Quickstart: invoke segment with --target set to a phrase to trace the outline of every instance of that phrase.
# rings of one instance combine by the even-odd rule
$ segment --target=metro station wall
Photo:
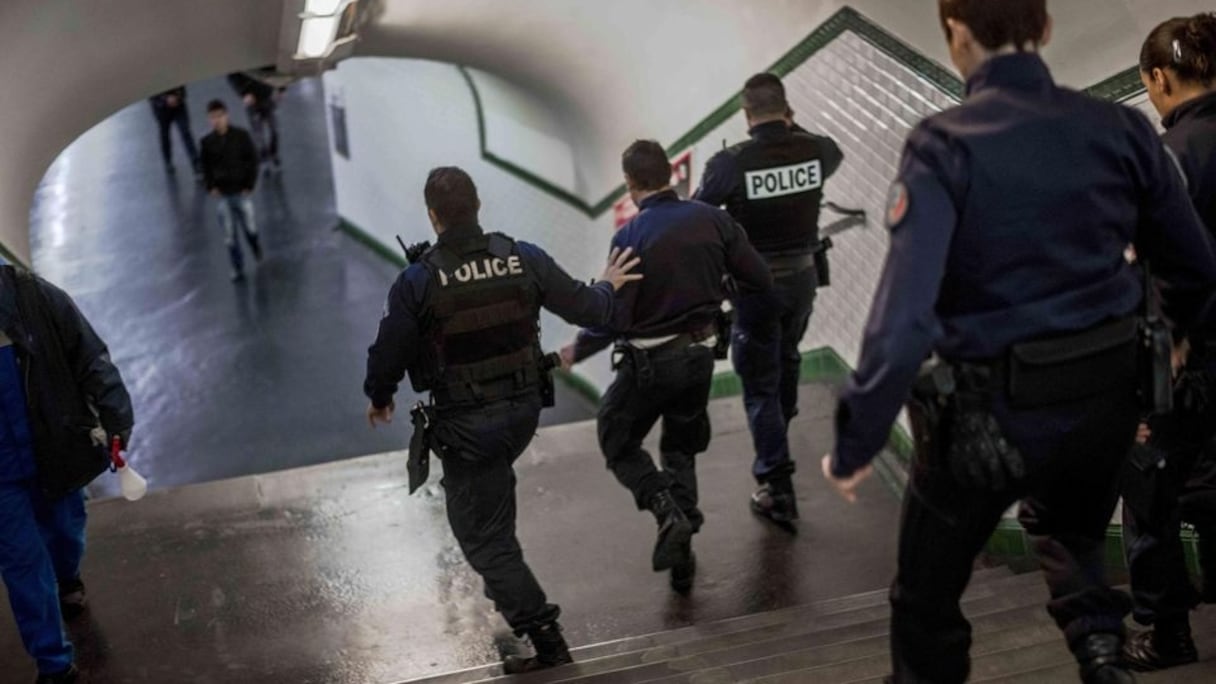
[[[477,109],[468,83],[456,66],[434,62],[388,58],[349,59],[323,77],[327,101],[344,106],[350,158],[332,153],[338,212],[345,221],[388,249],[397,250],[396,235],[409,243],[434,238],[423,199],[423,188],[428,171],[436,166],[457,165],[469,172],[479,188],[482,226],[540,245],[576,278],[585,280],[599,275],[612,232],[578,210],[482,159],[479,146]],[[547,313],[542,319],[543,342],[548,350],[557,348],[572,337],[576,329]],[[502,111],[509,98],[499,96],[495,125],[527,126],[528,109]],[[578,369],[598,388],[606,387],[611,372],[604,357]],[[559,140],[554,142],[555,165],[561,165]],[[532,130],[544,131],[544,121],[537,121]],[[334,121],[331,107],[329,118],[332,141]]]

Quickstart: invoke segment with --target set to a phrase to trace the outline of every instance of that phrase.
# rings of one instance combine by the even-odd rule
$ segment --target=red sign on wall
[[[676,157],[672,162],[672,170],[671,185],[680,197],[686,199],[692,194],[691,181],[692,159],[691,149]],[[637,208],[630,197],[627,195],[613,204],[614,230],[618,230],[631,220],[638,212]]]

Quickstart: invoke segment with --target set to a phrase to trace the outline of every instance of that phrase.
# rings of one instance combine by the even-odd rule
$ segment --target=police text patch
[[[749,200],[759,200],[819,190],[823,185],[821,161],[815,160],[781,167],[777,167],[745,172],[746,195]]]
[[[468,283],[501,277],[522,275],[523,271],[520,256],[512,255],[506,259],[496,258],[486,258],[465,263],[450,273],[446,273],[442,270],[438,270],[441,286],[446,287],[453,281],[460,283]]]

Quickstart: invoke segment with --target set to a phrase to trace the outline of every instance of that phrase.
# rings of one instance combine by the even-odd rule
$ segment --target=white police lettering
[[[746,192],[748,200],[760,200],[814,191],[822,187],[822,175],[820,159],[787,166],[764,169],[746,172],[745,177]]]
[[[498,277],[523,274],[522,262],[519,256],[512,255],[506,259],[496,258],[490,258],[477,260],[463,264],[450,274],[443,271],[438,271],[441,286],[446,287],[453,281],[460,283],[475,282]]]

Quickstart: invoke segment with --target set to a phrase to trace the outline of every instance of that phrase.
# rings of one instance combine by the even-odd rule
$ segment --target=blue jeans
[[[258,248],[258,237],[252,197],[240,193],[220,195],[217,202],[217,214],[220,225],[225,231],[227,244],[233,269],[239,273],[243,268],[243,254],[239,243],[238,228],[256,254]]]
[[[790,476],[794,471],[787,438],[787,425],[796,414],[801,358],[798,346],[806,331],[813,308],[817,281],[815,270],[811,268],[776,280],[771,291],[740,296],[733,301],[735,316],[732,339],[732,362],[742,382],[744,402],[756,454],[752,473],[759,483]]]
[[[79,491],[53,501],[47,499],[32,480],[0,483],[0,567],[14,617],[27,652],[34,658],[41,673],[52,674],[68,669],[73,660],[73,649],[63,631],[59,601],[58,584],[78,579],[84,550],[86,514],[83,493]]]

